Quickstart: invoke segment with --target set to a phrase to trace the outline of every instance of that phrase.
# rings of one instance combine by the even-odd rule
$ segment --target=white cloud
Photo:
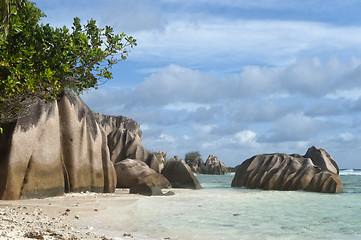
[[[191,137],[187,135],[183,135],[183,139],[186,140],[191,140]]]
[[[356,138],[352,133],[346,132],[345,133],[341,133],[340,136],[340,138],[344,141],[351,141],[355,139]]]
[[[216,124],[212,124],[204,125],[197,124],[193,125],[193,131],[198,135],[206,135],[210,133],[211,133],[211,132],[216,126]]]
[[[236,135],[235,133],[235,138],[238,140],[239,144],[244,145],[255,144],[257,139],[257,134],[254,132],[250,130],[245,130],[240,132],[239,131]]]
[[[341,90],[337,90],[334,92],[330,93],[326,95],[326,98],[333,99],[343,99],[355,101],[361,98],[361,88],[352,88],[354,89]]]
[[[175,103],[171,103],[164,106],[164,108],[165,110],[178,111],[184,110],[188,112],[194,112],[201,108],[204,109],[208,110],[210,109],[210,105],[206,104],[202,104],[183,102],[177,102]]]
[[[266,134],[262,137],[261,142],[290,142],[311,141],[317,138],[321,132],[339,127],[336,123],[328,121],[323,121],[303,115],[304,114],[298,113],[300,114],[289,114],[281,118],[275,122],[273,128]]]
[[[355,27],[335,26],[313,22],[266,20],[228,20],[211,17],[197,20],[197,21],[185,19],[168,22],[163,32],[156,33],[152,31],[144,31],[136,34],[139,41],[139,47],[135,50],[137,58],[148,61],[155,59],[159,61],[165,60],[178,63],[185,62],[189,64],[201,64],[228,63],[233,66],[232,61],[265,63],[270,65],[283,66],[294,62],[298,56],[312,57],[313,54],[327,53],[330,57],[334,52],[347,51],[351,54],[361,48],[359,44],[361,40],[361,28]]]

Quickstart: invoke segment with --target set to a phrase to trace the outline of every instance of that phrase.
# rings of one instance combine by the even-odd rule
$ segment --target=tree
[[[9,23],[10,13],[10,6],[15,4],[18,9],[20,6],[24,1],[25,0],[0,0],[0,17],[1,25],[0,25],[3,39],[5,36],[6,38]]]
[[[94,88],[112,78],[111,68],[116,63],[127,58],[128,50],[137,45],[134,38],[123,33],[116,35],[111,27],[98,28],[95,20],[91,19],[83,26],[77,16],[70,31],[67,27],[57,28],[52,27],[48,24],[41,24],[40,19],[46,15],[32,3],[28,1],[18,0],[0,0],[3,5],[5,1],[7,18],[2,14],[1,30],[8,33],[0,41],[0,123],[13,120],[20,115],[22,109],[33,102],[42,99],[46,101],[55,101],[64,90],[70,89],[78,93],[90,88]]]
[[[185,157],[185,161],[188,165],[189,162],[194,162],[197,158],[201,156],[199,152],[190,152],[186,154]]]

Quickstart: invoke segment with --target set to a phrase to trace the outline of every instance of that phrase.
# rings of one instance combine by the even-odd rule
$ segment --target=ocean
[[[228,174],[223,176],[205,175],[196,175],[204,189],[196,190],[175,189],[176,195],[163,197],[144,197],[135,202],[131,209],[131,218],[126,221],[129,231],[148,233],[154,239],[225,239],[229,240],[238,239],[346,239],[361,239],[361,170],[349,169],[340,171],[344,189],[343,194],[329,194],[298,191],[271,191],[230,187],[234,174]]]

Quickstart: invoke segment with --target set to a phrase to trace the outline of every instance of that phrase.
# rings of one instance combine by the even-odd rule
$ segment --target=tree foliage
[[[0,107],[1,113],[0,122],[8,121],[17,116],[20,110],[30,102],[37,99],[43,99],[47,101],[54,101],[66,89],[70,89],[78,93],[90,88],[95,88],[108,79],[112,79],[111,67],[119,61],[126,59],[129,48],[136,46],[136,39],[123,33],[115,34],[113,28],[107,26],[103,28],[98,27],[95,20],[91,19],[83,26],[79,18],[75,17],[73,25],[70,30],[66,27],[58,28],[52,27],[48,24],[41,24],[39,20],[46,15],[32,3],[27,1],[18,1],[4,0],[10,2],[8,10],[9,17],[8,22],[1,21],[1,31],[7,29],[7,33],[0,41]]]
[[[21,5],[21,3],[22,3],[26,0],[0,0],[0,22],[1,20],[0,30],[2,34],[2,38],[6,37],[9,23],[10,15],[10,7],[11,5],[15,5],[18,9]]]
[[[185,159],[186,163],[192,162],[195,161],[198,157],[202,157],[201,156],[199,152],[190,152],[185,155]]]

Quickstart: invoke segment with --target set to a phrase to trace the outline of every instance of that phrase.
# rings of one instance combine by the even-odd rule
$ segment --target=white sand
[[[153,239],[150,235],[133,231],[127,221],[132,215],[132,206],[136,201],[144,196],[129,194],[129,189],[117,189],[115,193],[108,194],[84,193],[73,193],[58,197],[42,199],[21,200],[13,201],[0,201],[0,239],[72,239]]]

